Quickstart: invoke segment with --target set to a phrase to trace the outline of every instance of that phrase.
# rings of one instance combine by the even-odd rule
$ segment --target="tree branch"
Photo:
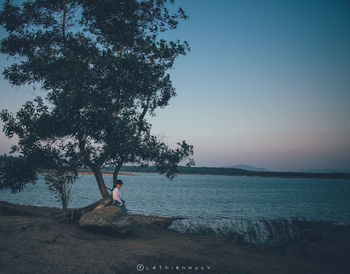
[[[120,46],[119,55],[120,59],[122,57],[123,45],[122,44]]]
[[[139,118],[139,128],[138,137],[141,132],[143,128],[143,124],[142,122],[148,110],[149,106],[150,98],[151,97],[150,94],[147,98],[146,105],[145,105],[143,110]]]
[[[67,11],[66,9],[67,5],[67,0],[64,0],[63,5],[63,9],[62,24],[62,31],[63,41],[64,47],[65,49],[65,44],[66,40],[65,33],[66,17]]]
[[[116,185],[118,174],[123,164],[123,162],[120,162],[115,168],[114,172],[113,173],[113,187]]]
[[[68,8],[66,14],[67,14],[71,11],[74,6],[74,5],[76,2],[77,1],[72,1],[71,4],[70,8]]]
[[[85,148],[85,142],[81,140],[79,140],[79,146],[80,152],[83,158],[85,164],[91,168],[92,169],[96,169],[97,166],[93,163],[92,162],[89,157]]]

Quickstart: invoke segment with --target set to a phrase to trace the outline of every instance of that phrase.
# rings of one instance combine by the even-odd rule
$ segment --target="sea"
[[[328,179],[263,178],[255,177],[204,175],[179,175],[171,181],[162,175],[146,173],[134,173],[127,176],[120,176],[124,183],[121,191],[128,208],[129,212],[148,215],[179,217],[194,219],[252,219],[288,217],[301,217],[312,220],[318,220],[350,224],[350,180]],[[44,182],[43,178],[39,178],[35,185],[29,184],[19,193],[13,194],[9,191],[0,191],[0,200],[20,204],[55,207],[60,207],[60,203],[56,199],[54,193],[50,192]],[[78,179],[73,185],[69,207],[74,208],[82,207],[93,203],[101,198],[94,175],[80,175]],[[108,187],[112,187],[112,176],[105,174],[104,179]]]
[[[263,220],[272,220],[280,218],[290,219],[297,218],[313,221],[323,221],[341,224],[350,224],[350,180],[332,179],[273,178],[229,176],[205,175],[179,175],[171,181],[162,175],[147,173],[136,173],[118,177],[124,182],[121,191],[130,213],[160,216],[178,217],[183,219],[187,224],[196,223],[215,225],[230,222],[256,221]],[[20,204],[55,207],[60,207],[60,203],[56,200],[55,195],[48,190],[43,178],[39,178],[35,185],[29,184],[19,194],[13,194],[9,191],[0,191],[0,200]],[[80,175],[79,179],[72,185],[70,208],[77,208],[86,206],[102,198],[93,175]],[[108,187],[112,187],[112,176],[105,174],[104,179]]]

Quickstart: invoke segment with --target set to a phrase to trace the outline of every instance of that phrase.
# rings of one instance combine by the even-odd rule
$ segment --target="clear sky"
[[[166,35],[166,38],[188,40],[192,50],[187,56],[179,58],[171,75],[178,94],[165,109],[159,110],[156,117],[151,119],[154,134],[160,136],[170,145],[182,140],[194,145],[196,166],[230,166],[244,163],[273,170],[298,170],[325,169],[350,170],[350,2],[337,0],[180,0],[175,3],[182,7],[190,18],[187,22],[182,22],[177,30]],[[14,111],[27,100],[40,93],[29,88],[10,87],[5,80],[0,79],[0,108],[7,108]],[[0,134],[0,153],[9,152],[9,142]],[[6,56],[0,56],[1,66],[7,65]]]

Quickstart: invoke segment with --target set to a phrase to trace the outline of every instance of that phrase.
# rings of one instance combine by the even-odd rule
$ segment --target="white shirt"
[[[115,200],[121,204],[123,203],[122,201],[122,197],[121,193],[117,187],[115,188],[114,189],[112,193],[113,200]]]

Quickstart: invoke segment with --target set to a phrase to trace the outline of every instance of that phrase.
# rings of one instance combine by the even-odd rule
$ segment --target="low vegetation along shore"
[[[263,177],[289,178],[304,178],[327,179],[343,179],[350,180],[350,173],[318,173],[296,172],[284,172],[262,171],[255,171],[247,170],[236,168],[226,168],[204,167],[189,167],[179,166],[178,171],[179,174],[207,175],[213,175],[236,176]],[[155,167],[148,167],[142,168],[131,166],[125,166],[121,168],[121,172],[137,172],[154,173],[158,173]],[[107,173],[112,171],[107,168],[103,170]]]
[[[95,232],[83,229],[76,223],[63,222],[61,209],[17,205],[0,202],[0,273],[138,273],[142,272],[151,273],[190,273],[194,272],[215,273],[322,273],[348,273],[350,266],[350,230],[349,226],[320,223],[313,223],[308,232],[297,239],[278,247],[264,247],[239,241],[185,233],[183,234],[167,229],[174,219],[148,216],[133,215],[138,227],[132,235],[123,235]]]

